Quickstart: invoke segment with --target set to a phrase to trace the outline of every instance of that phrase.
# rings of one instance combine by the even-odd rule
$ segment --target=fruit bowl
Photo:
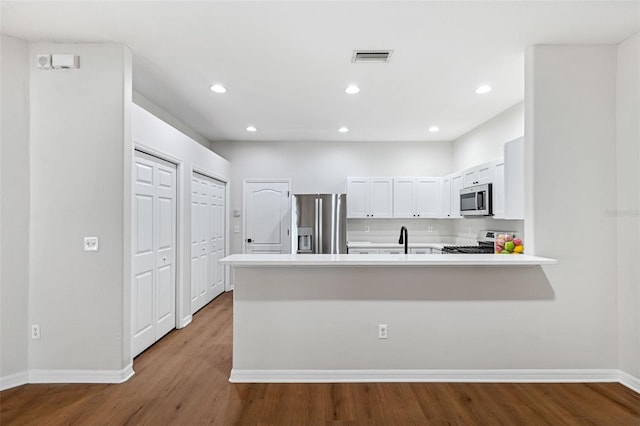
[[[524,252],[524,248],[523,243],[521,239],[517,237],[512,233],[502,233],[498,234],[494,244],[494,252],[497,254],[521,254]]]

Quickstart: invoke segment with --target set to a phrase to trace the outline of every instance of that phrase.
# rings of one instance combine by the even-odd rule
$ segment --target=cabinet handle
[[[248,243],[252,243],[252,239],[250,238],[248,239],[247,240]]]

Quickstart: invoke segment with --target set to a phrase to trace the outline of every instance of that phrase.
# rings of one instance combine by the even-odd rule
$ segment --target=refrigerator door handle
[[[318,253],[319,230],[319,199],[315,197],[315,218],[314,231],[313,235],[316,237],[312,240],[313,246],[313,253]]]
[[[316,238],[318,248],[316,252],[318,254],[322,253],[323,231],[323,202],[322,198],[318,198],[318,205],[317,224],[318,228],[317,239]]]

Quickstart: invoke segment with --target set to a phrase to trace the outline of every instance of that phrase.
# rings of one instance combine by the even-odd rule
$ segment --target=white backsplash
[[[347,241],[352,242],[397,243],[399,238],[401,226],[407,226],[410,242],[429,243],[443,243],[461,245],[475,244],[479,230],[486,230],[509,231],[514,232],[520,236],[524,235],[524,224],[522,220],[503,220],[481,217],[477,218],[449,219],[347,219]]]

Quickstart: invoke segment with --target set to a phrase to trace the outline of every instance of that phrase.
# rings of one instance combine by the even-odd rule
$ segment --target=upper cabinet
[[[494,179],[492,187],[493,217],[497,219],[501,219],[505,218],[505,162],[504,157],[494,162],[495,165],[494,170]]]
[[[524,194],[525,190],[524,175],[525,162],[524,157],[524,138],[519,138],[504,144],[504,167],[505,209],[504,214],[506,219],[524,219]]]
[[[370,177],[358,178],[350,178],[347,178],[347,204],[348,218],[388,218],[392,217],[393,207],[393,178],[374,178]]]
[[[440,190],[442,178],[436,177],[411,177],[407,178],[393,178],[393,218],[435,218],[440,217]]]
[[[462,172],[458,172],[446,176],[442,178],[440,201],[440,210],[441,208],[440,217],[443,218],[461,218],[460,211],[460,199],[459,197],[460,191],[463,187],[463,181],[464,177]]]
[[[478,165],[468,169],[464,170],[463,174],[464,176],[464,187],[488,183],[493,183],[495,178],[495,162],[492,161]]]

